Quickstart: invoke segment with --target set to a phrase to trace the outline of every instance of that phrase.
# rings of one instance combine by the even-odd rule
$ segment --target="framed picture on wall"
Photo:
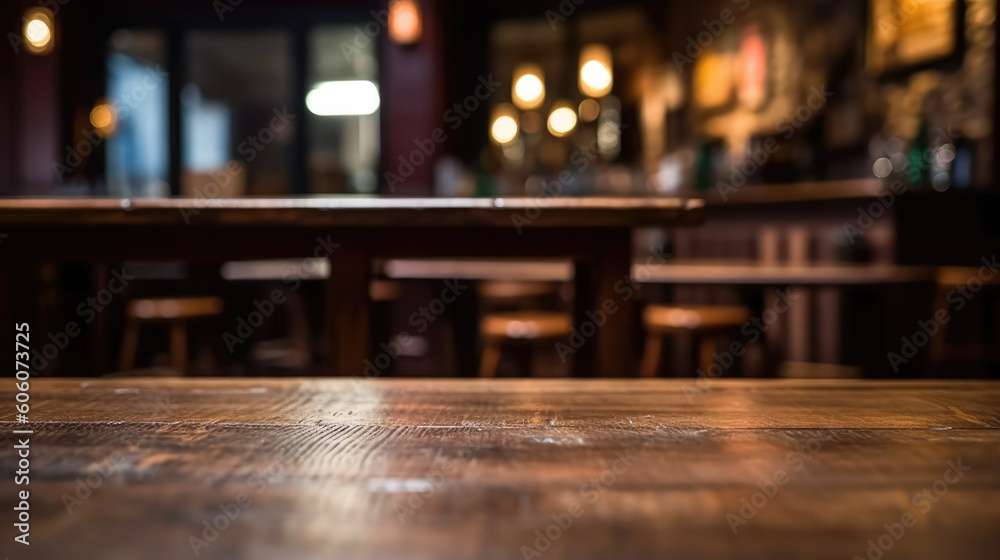
[[[959,19],[960,0],[870,0],[866,65],[872,73],[901,71],[915,68],[950,58],[959,47],[961,25]]]

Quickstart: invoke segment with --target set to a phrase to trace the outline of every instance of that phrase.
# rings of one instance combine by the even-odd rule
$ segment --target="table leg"
[[[595,292],[595,262],[588,260],[579,260],[574,263],[574,325],[579,333],[583,322],[587,320],[587,313],[593,310],[593,303],[596,299]],[[575,349],[573,356],[573,374],[577,377],[593,377],[601,374],[595,368],[596,344],[593,340]],[[561,341],[565,343],[570,343],[573,341]]]
[[[330,355],[330,374],[334,376],[365,375],[366,362],[370,353],[370,319],[371,307],[369,293],[370,267],[370,255],[364,242],[342,242],[329,257],[330,273],[327,283],[327,327]],[[380,375],[377,371],[368,375]]]
[[[456,299],[455,303],[448,308],[450,314],[454,358],[455,372],[445,372],[460,377],[473,377],[480,368],[480,364],[477,358],[479,304],[478,290],[467,290],[467,293]]]
[[[634,345],[634,306],[638,295],[636,287],[627,281],[631,272],[631,230],[624,229],[604,232],[598,246],[594,279],[595,296],[590,310],[598,317],[605,317],[605,324],[599,327],[594,337],[596,354],[594,361],[598,376],[606,377],[634,377],[638,371]]]
[[[111,363],[110,350],[112,346],[110,322],[112,313],[104,312],[97,315],[93,324],[88,331],[87,362],[86,366],[91,375],[98,376],[111,372]],[[97,293],[108,285],[110,278],[108,263],[101,261],[93,264],[90,268],[90,293]]]
[[[5,355],[13,356],[15,351],[15,336],[14,315],[12,307],[12,291],[11,268],[13,261],[5,255],[0,262],[0,336],[2,336],[4,341],[0,348],[3,348]]]
[[[808,362],[812,361],[811,342],[811,331],[810,311],[812,303],[812,291],[805,287],[791,287],[788,292],[796,303],[789,311],[788,318],[788,356],[791,361]]]

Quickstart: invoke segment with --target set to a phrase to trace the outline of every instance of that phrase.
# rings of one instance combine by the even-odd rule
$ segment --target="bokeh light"
[[[118,127],[118,118],[117,111],[108,103],[101,102],[95,105],[90,112],[89,119],[92,126],[106,137],[112,135]]]
[[[535,109],[543,103],[545,98],[544,75],[540,66],[532,64],[519,65],[515,70],[512,94],[513,103],[519,108],[525,110]]]
[[[388,25],[390,38],[397,43],[405,45],[413,44],[419,41],[422,35],[423,27],[421,9],[415,0],[392,0],[389,4],[389,21]]]
[[[611,53],[610,49],[603,45],[586,45],[581,52],[580,60],[579,83],[580,90],[584,95],[597,98],[602,97],[610,93],[613,83]]]
[[[554,136],[561,137],[566,135],[573,131],[577,123],[577,116],[573,109],[567,106],[559,106],[550,113],[548,120],[548,129]]]
[[[35,54],[45,54],[52,51],[54,44],[54,18],[52,12],[44,8],[34,8],[27,11],[23,19],[24,23],[23,28],[23,36],[28,50]]]

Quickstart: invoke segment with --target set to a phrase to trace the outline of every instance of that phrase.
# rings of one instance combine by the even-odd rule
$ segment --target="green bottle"
[[[709,189],[711,185],[711,179],[712,155],[708,142],[702,139],[699,143],[696,153],[694,189],[698,191],[704,191]]]
[[[929,159],[930,155],[928,133],[926,120],[922,118],[919,125],[917,134],[913,140],[910,148],[906,173],[907,179],[911,187],[923,187],[930,184],[930,171],[931,167]]]

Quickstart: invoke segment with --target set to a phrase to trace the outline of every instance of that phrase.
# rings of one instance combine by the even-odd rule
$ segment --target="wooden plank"
[[[193,554],[191,536],[205,539],[198,558],[536,558],[525,546],[549,558],[639,558],[865,558],[869,540],[892,544],[884,558],[995,558],[1000,542],[1000,384],[990,382],[714,380],[706,386],[691,380],[394,380],[45,379],[32,382],[32,423],[14,425],[11,406],[0,411],[0,464],[16,464],[12,428],[31,428],[31,547],[12,549],[19,558],[180,558]],[[0,507],[10,512],[17,502],[11,478],[0,479]],[[205,524],[228,511],[238,513],[220,532],[204,534]],[[888,535],[906,513],[916,521],[896,538]],[[13,402],[12,384],[0,388],[0,400]],[[10,543],[15,530],[9,522],[0,533]],[[744,521],[732,531],[728,514]]]

